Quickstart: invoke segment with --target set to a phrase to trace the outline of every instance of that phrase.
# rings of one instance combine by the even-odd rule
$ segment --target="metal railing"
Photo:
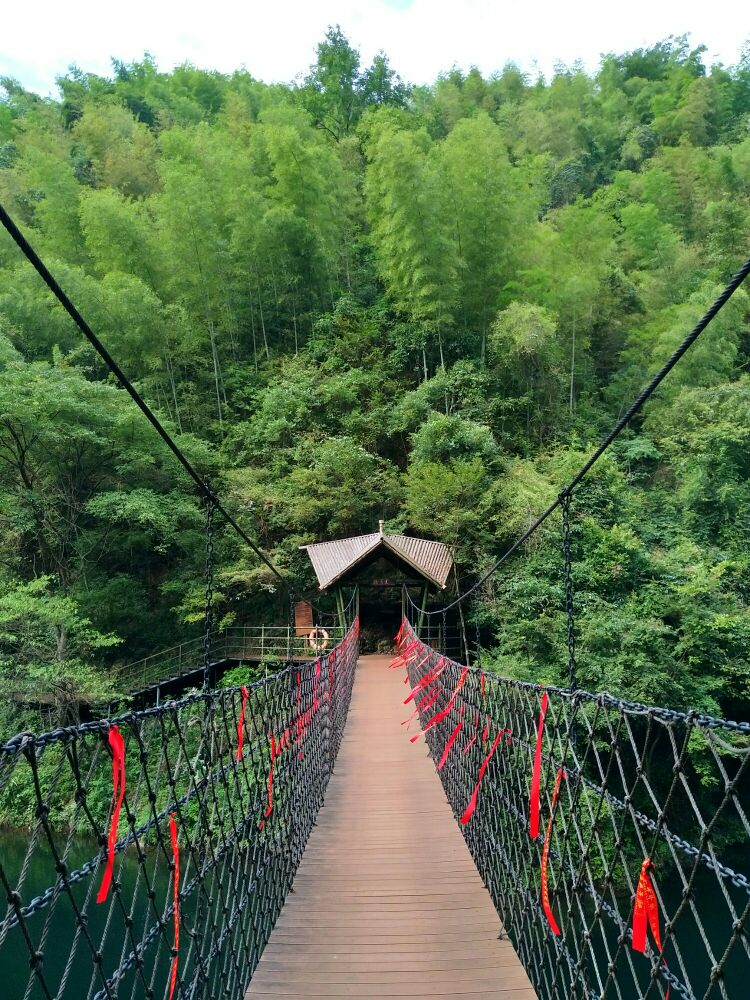
[[[344,638],[345,630],[340,626],[329,626],[319,636],[321,643],[318,649],[311,645],[308,635],[298,636],[294,628],[287,626],[261,626],[233,627],[211,632],[210,663],[217,664],[232,661],[261,662],[271,660],[283,662],[312,659],[336,645]],[[200,636],[121,667],[116,672],[118,688],[124,693],[134,693],[163,685],[200,671],[203,667],[204,637]]]

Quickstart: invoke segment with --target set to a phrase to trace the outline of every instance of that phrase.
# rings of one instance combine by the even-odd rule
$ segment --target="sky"
[[[486,76],[512,60],[528,72],[550,74],[556,63],[581,60],[589,70],[595,69],[603,52],[620,52],[652,44],[670,35],[690,34],[692,43],[707,45],[706,62],[737,63],[743,43],[750,38],[750,17],[742,0],[624,0],[614,3],[603,0],[313,0],[180,0],[133,0],[105,3],[99,0],[38,0],[6,4],[0,24],[0,76],[12,76],[27,88],[44,94],[55,93],[54,79],[75,62],[82,70],[109,76],[112,56],[129,63],[150,51],[162,71],[184,62],[225,72],[244,66],[253,76],[266,82],[289,81],[304,73],[315,58],[315,47],[329,25],[338,23],[367,65],[378,50],[385,50],[394,69],[409,83],[428,83],[454,65],[466,69],[475,64]]]

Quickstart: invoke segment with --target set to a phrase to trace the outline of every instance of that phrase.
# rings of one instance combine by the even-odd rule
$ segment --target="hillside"
[[[59,98],[42,99],[5,79],[0,100],[0,198],[101,338],[244,524],[302,590],[314,582],[299,544],[386,525],[454,544],[462,583],[471,583],[550,500],[746,258],[750,247],[750,49],[737,67],[708,67],[683,38],[603,59],[596,75],[563,66],[550,81],[528,79],[511,65],[490,79],[453,70],[426,88],[404,84],[382,55],[366,68],[339,30],[331,29],[303,83],[267,86],[242,70],[228,76],[184,66],[163,74],[148,57],[132,66],[116,62],[108,80],[75,69],[59,82]],[[83,690],[108,693],[108,665],[170,645],[200,622],[203,591],[202,511],[188,480],[4,234],[0,235],[0,668],[3,690],[51,689],[62,702]],[[675,371],[635,426],[599,464],[575,499],[573,544],[581,685],[655,703],[747,718],[750,711],[750,450],[749,303],[741,290]],[[565,639],[559,520],[552,520],[528,548],[485,586],[469,614],[493,640],[492,667],[511,676],[553,682],[565,677]],[[224,622],[267,620],[282,613],[272,576],[223,530],[217,547],[219,615]]]

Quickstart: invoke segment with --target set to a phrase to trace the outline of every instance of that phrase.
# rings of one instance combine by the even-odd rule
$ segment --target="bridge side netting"
[[[406,620],[399,636],[400,655],[392,666],[407,668],[404,715],[406,738],[427,743],[457,820],[506,929],[541,1000],[608,997],[631,1000],[643,997],[736,998],[747,995],[750,978],[750,821],[750,725],[629,703],[607,696],[557,689],[511,680],[455,663],[421,642]]]
[[[358,653],[357,621],[340,644],[318,660],[295,665],[245,688],[209,691],[108,720],[36,735],[23,733],[0,747],[0,806],[5,815],[13,814],[25,830],[0,832],[0,882],[8,904],[0,926],[1,995],[12,1000],[103,1000],[107,998],[218,997],[240,1000],[282,907],[322,800],[344,731]]]

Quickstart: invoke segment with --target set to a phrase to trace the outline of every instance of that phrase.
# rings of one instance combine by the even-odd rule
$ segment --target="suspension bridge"
[[[13,798],[15,788],[33,788],[28,837],[15,858],[0,851],[0,877],[8,905],[0,927],[0,966],[14,968],[12,998],[69,997],[441,996],[465,993],[508,1000],[542,997],[741,997],[748,970],[747,790],[749,725],[624,702],[609,696],[510,681],[451,660],[423,642],[405,617],[393,658],[359,656],[357,619],[330,652],[238,689],[203,691],[113,718],[35,735],[22,733],[0,746],[0,796]]]
[[[298,644],[291,625],[273,649],[286,665],[246,686],[216,688],[216,664],[254,659],[258,630],[230,636],[213,630],[213,516],[218,511],[295,598],[283,575],[225,507],[106,350],[1,206],[0,221],[191,477],[206,506],[206,605],[203,637],[132,667],[125,689],[150,696],[144,705],[41,733],[21,732],[0,743],[0,801],[24,821],[22,832],[0,838],[0,882],[6,903],[0,926],[3,995],[15,1000],[156,1000],[260,997],[394,997],[467,995],[503,1000],[674,997],[734,1000],[746,995],[750,971],[750,818],[750,724],[635,703],[579,688],[570,529],[574,491],[749,273],[749,260],[552,504],[473,586],[437,611],[406,601],[390,657],[360,657],[357,608],[340,609],[340,629],[325,652]],[[558,509],[562,516],[561,562],[568,636],[567,686],[558,688],[504,678],[484,669],[479,643],[471,650],[464,630],[455,660],[446,647],[445,615],[462,604]],[[371,546],[388,545],[413,562],[407,542],[384,539],[382,527]],[[176,681],[177,698],[160,697]]]

